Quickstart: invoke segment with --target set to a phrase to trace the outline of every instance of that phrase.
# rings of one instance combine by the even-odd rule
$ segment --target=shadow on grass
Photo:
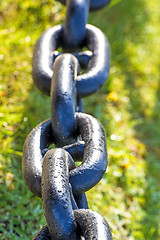
[[[128,41],[133,43],[131,46],[143,44],[144,52],[147,52],[149,46],[146,39],[148,37],[145,30],[151,17],[146,7],[145,2],[139,1],[134,1],[131,3],[124,0],[121,4],[121,8],[122,12],[117,9],[116,20],[112,16],[111,20],[118,21],[117,15],[124,23],[123,28],[121,23],[121,29],[114,29],[113,37],[117,38],[117,44],[121,43],[118,48],[116,46],[117,52],[113,53],[115,57],[114,61],[118,64],[126,77],[125,81],[125,85],[128,92],[128,96],[130,99],[130,106],[128,106],[128,111],[130,112],[133,119],[140,123],[135,126],[135,136],[146,145],[147,153],[145,160],[147,164],[146,177],[147,186],[145,186],[145,201],[142,205],[145,214],[142,222],[145,239],[159,239],[160,201],[160,189],[158,176],[160,168],[160,152],[159,148],[160,138],[160,117],[159,113],[160,105],[160,85],[154,92],[154,96],[148,100],[152,101],[154,106],[152,109],[145,99],[145,95],[150,94],[149,92],[153,85],[146,72],[144,72],[144,68],[139,68],[137,64],[143,64],[143,62],[138,63],[138,56],[137,59],[137,63],[133,62],[133,56],[136,57],[136,53],[135,49],[126,49]],[[121,59],[117,59],[119,55]],[[157,79],[153,79],[153,81],[157,81]],[[146,86],[146,82],[148,82],[148,86]],[[151,112],[148,114],[149,109]],[[157,62],[157,68],[159,67]],[[114,51],[113,47],[112,53]]]
[[[129,97],[130,101],[128,108],[129,111],[133,120],[136,120],[137,124],[134,128],[135,132],[135,137],[145,144],[147,150],[147,154],[145,160],[147,164],[146,175],[146,180],[147,184],[145,187],[145,202],[140,206],[144,211],[144,218],[141,223],[145,239],[159,239],[160,203],[160,187],[158,178],[160,167],[160,152],[159,148],[160,138],[160,117],[159,113],[160,107],[160,86],[155,89],[153,97],[148,101],[152,101],[154,106],[152,109],[146,100],[145,102],[143,95],[147,95],[152,85],[151,81],[148,76],[147,71],[145,72],[143,66],[141,69],[138,65],[144,63],[139,61],[137,56],[137,63],[133,61],[133,56],[136,60],[136,54],[139,54],[135,46],[141,46],[143,51],[147,52],[149,45],[147,41],[148,36],[146,32],[147,25],[151,17],[151,12],[148,11],[145,1],[140,1],[136,0],[131,2],[124,0],[112,9],[106,10],[102,10],[101,14],[97,16],[96,13],[93,13],[94,19],[91,18],[91,22],[96,25],[105,32],[108,37],[111,44],[112,58],[112,66],[116,65],[121,69],[121,73],[125,76],[124,84],[127,91],[127,96]],[[105,85],[101,91],[102,95],[104,87],[110,87],[110,83]],[[102,22],[102,18],[107,19],[107,21],[104,25]],[[149,39],[151,46],[153,39]],[[149,115],[147,112],[148,108],[151,112]],[[157,81],[157,79],[153,79],[153,81]],[[148,82],[148,86],[146,86],[146,82]],[[131,43],[129,48],[128,43]],[[157,63],[157,68],[159,67]]]

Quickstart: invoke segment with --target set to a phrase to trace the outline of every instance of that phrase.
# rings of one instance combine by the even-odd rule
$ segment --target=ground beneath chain
[[[141,240],[160,239],[160,185],[159,181],[160,163],[160,76],[159,72],[160,62],[160,30],[159,26],[160,18],[159,0],[136,0],[132,1],[122,0],[113,0],[110,6],[89,14],[89,23],[98,27],[105,33],[109,40],[111,48],[111,65],[109,79],[99,92],[84,100],[84,112],[94,115],[102,124],[106,130],[108,153],[108,168],[99,184],[87,193],[88,200],[90,208],[103,215],[110,224],[114,240]],[[33,84],[31,74],[31,62],[34,44],[42,32],[50,27],[64,22],[65,14],[65,8],[58,2],[50,0],[39,0],[35,1],[29,0],[0,0],[0,127],[0,216],[0,239],[4,240],[11,239],[31,239],[45,223],[45,218],[43,212],[42,201],[27,190],[22,177],[21,161],[24,141],[28,133],[40,122],[50,117],[50,99],[42,94]]]

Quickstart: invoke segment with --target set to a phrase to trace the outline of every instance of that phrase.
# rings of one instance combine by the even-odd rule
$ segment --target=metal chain
[[[110,54],[108,41],[103,33],[95,27],[87,24],[88,15],[88,11],[98,9],[109,3],[112,0],[58,0],[62,3],[67,5],[66,21],[64,26],[60,25],[49,29],[42,34],[38,40],[35,46],[33,58],[33,79],[38,88],[44,93],[51,97],[51,119],[44,121],[34,128],[28,136],[25,142],[23,152],[23,174],[25,182],[30,191],[39,197],[43,199],[43,205],[47,224],[34,236],[34,240],[46,239],[59,240],[76,240],[80,239],[91,240],[111,240],[112,236],[107,222],[101,215],[89,209],[85,193],[100,181],[107,167],[107,156],[105,132],[101,124],[93,117],[87,114],[82,113],[83,109],[82,98],[90,95],[97,91],[104,83],[108,77],[110,61]],[[86,73],[80,75],[80,68],[87,68]],[[60,53],[56,50],[61,46],[66,53]],[[74,166],[76,161],[83,161],[78,167]],[[52,143],[56,144],[54,149],[48,149]],[[80,52],[84,47],[88,48],[88,51]]]

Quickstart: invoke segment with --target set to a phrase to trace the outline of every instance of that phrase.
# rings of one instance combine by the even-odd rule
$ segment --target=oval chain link
[[[88,48],[92,54],[91,53],[89,57],[89,61],[87,65],[87,72],[83,74],[77,76],[75,80],[76,82],[77,95],[79,98],[86,97],[90,95],[99,90],[102,85],[104,84],[107,79],[109,74],[110,60],[110,53],[109,44],[104,34],[97,28],[91,25],[86,24],[86,41],[84,47]],[[45,94],[50,95],[51,81],[53,74],[53,65],[55,60],[59,53],[57,53],[57,49],[62,46],[63,32],[63,26],[56,26],[49,29],[42,34],[38,40],[35,46],[33,57],[33,69],[32,73],[33,75],[33,79],[38,88]],[[88,51],[86,56],[84,52],[83,55],[79,53],[79,58],[83,58],[88,59]]]

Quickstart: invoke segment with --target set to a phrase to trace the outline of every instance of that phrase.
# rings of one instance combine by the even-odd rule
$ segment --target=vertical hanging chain
[[[87,191],[96,185],[102,178],[107,166],[107,160],[106,139],[104,130],[102,126],[94,117],[83,113],[83,109],[82,98],[90,95],[97,91],[105,82],[109,74],[110,58],[109,44],[105,36],[98,28],[87,24],[88,14],[89,10],[96,10],[108,4],[112,0],[58,0],[67,6],[66,20],[64,26],[59,25],[49,29],[42,34],[38,40],[35,46],[33,58],[33,79],[38,88],[45,94],[51,97],[51,118],[41,123],[32,130],[26,139],[23,151],[23,176],[28,189],[43,200],[43,206],[47,224],[34,236],[34,240],[46,239],[59,240],[76,240],[80,239],[91,240],[111,240],[112,236],[107,222],[101,215],[89,209],[85,193]],[[88,70],[84,74],[80,74],[80,69],[84,67]],[[61,47],[65,53],[60,53],[56,50]],[[77,160],[82,162],[77,168],[75,164]],[[56,144],[54,149],[49,148],[52,143]],[[81,51],[84,47],[88,49],[87,51]]]

